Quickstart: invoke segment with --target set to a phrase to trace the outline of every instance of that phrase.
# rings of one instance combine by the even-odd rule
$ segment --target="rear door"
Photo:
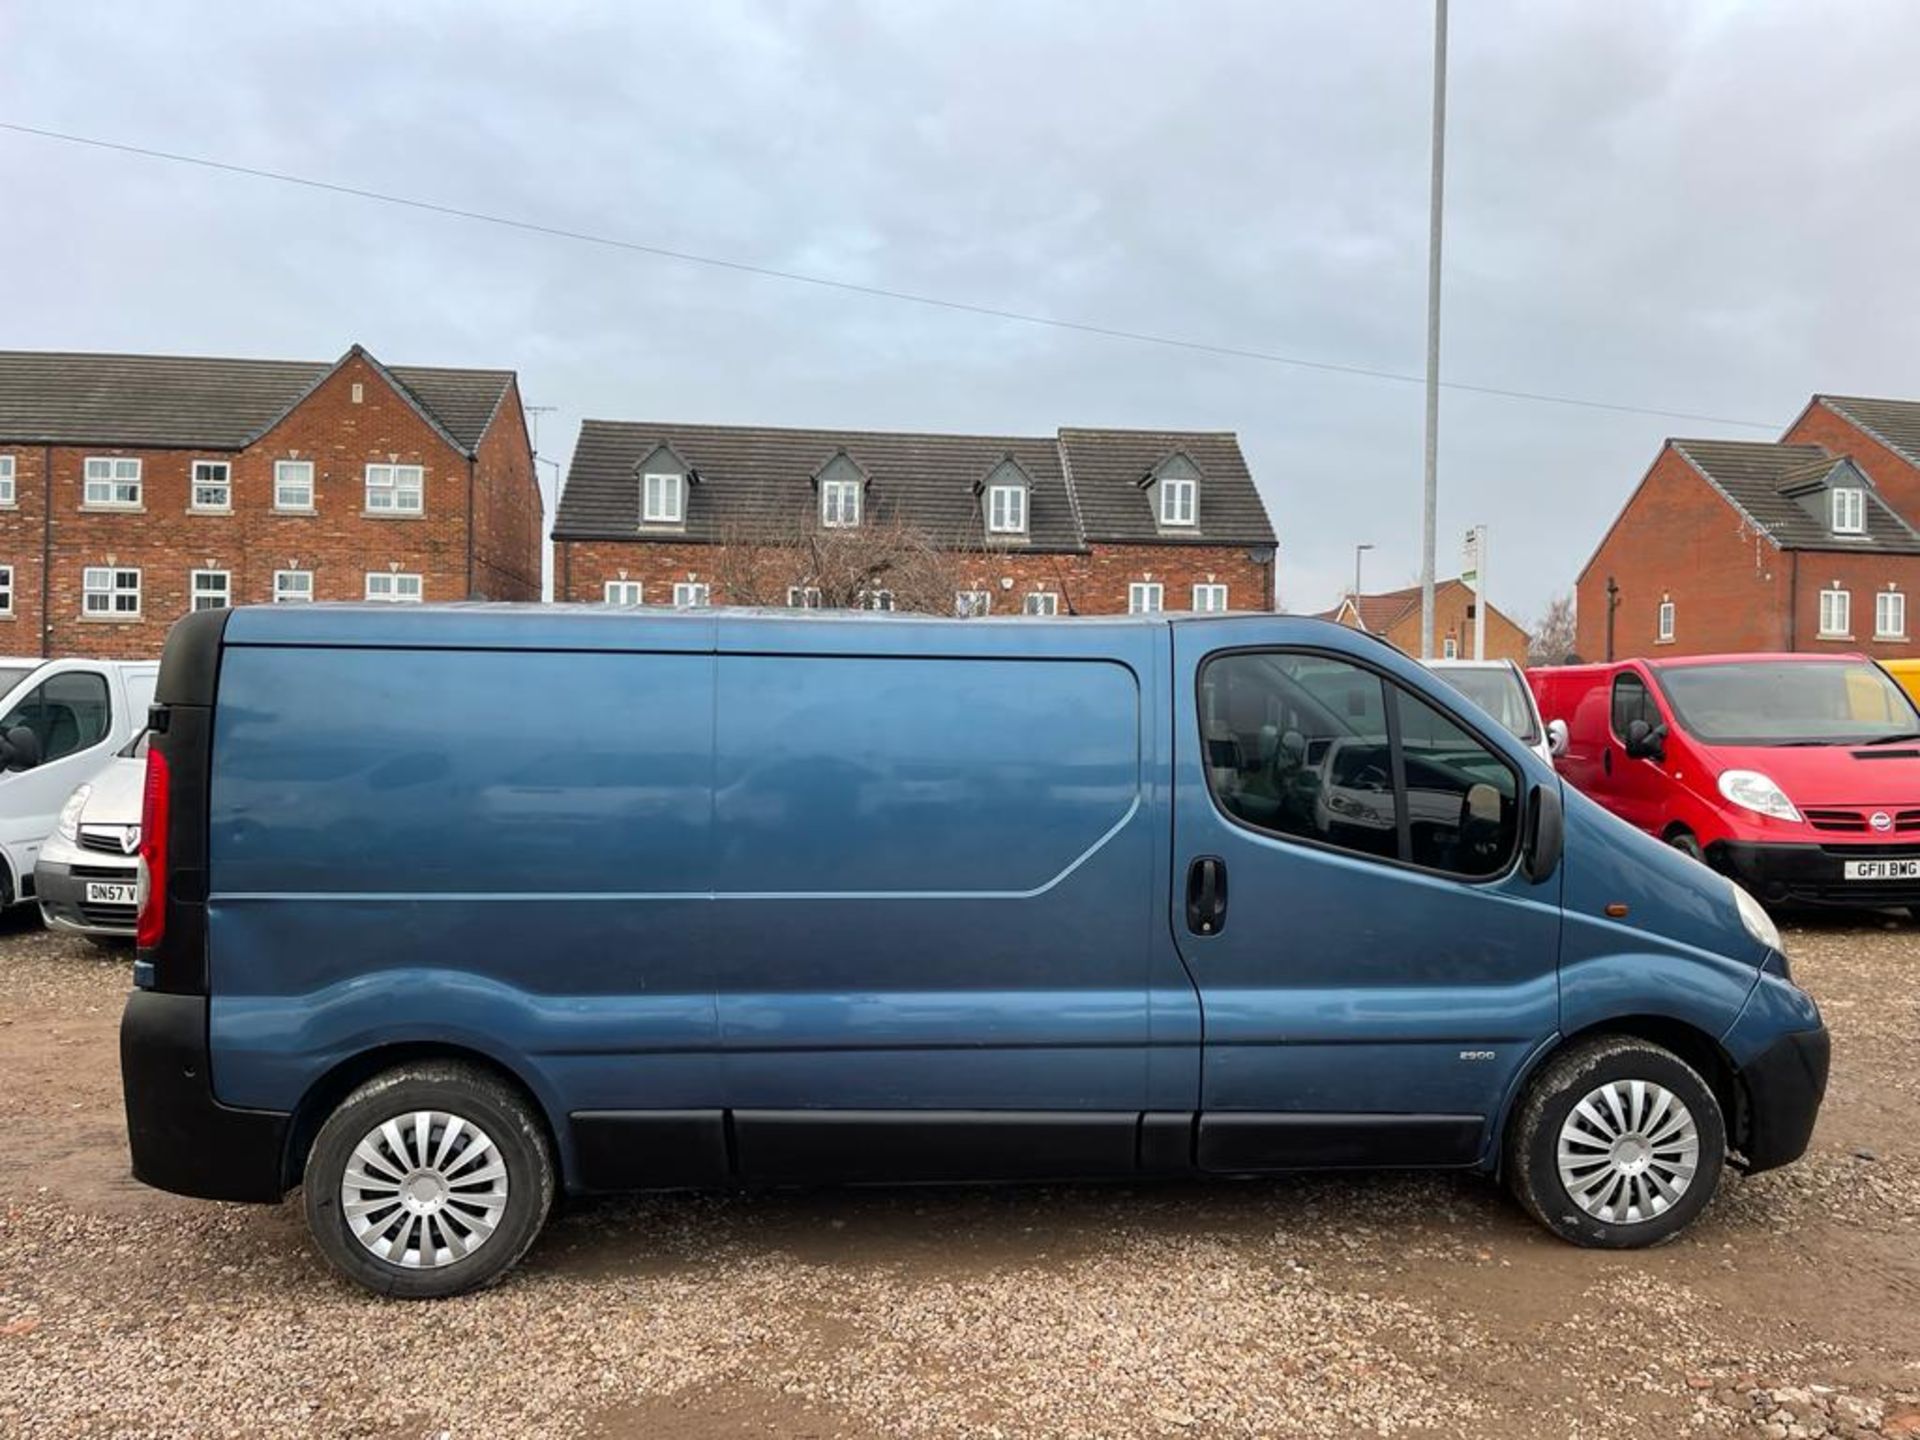
[[[1218,628],[1175,626],[1175,931],[1201,995],[1205,1033],[1199,1159],[1205,1169],[1244,1170],[1337,1164],[1466,1164],[1476,1160],[1516,1068],[1557,1023],[1558,877],[1535,884],[1517,866],[1520,820],[1531,785],[1556,782],[1511,739],[1481,733],[1454,708],[1416,693],[1416,668],[1376,645],[1349,652],[1306,644],[1218,648]]]

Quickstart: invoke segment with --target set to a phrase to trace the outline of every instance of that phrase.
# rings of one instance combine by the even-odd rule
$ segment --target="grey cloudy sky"
[[[1417,375],[1423,358],[1431,6],[1426,0],[1217,3],[538,4],[116,5],[12,0],[0,9],[0,119],[199,155],[742,261],[1099,324]],[[541,419],[541,450],[563,463],[582,416],[1047,434],[1060,423],[1236,429],[1280,530],[1282,601],[1294,610],[1328,605],[1350,580],[1353,543],[1370,540],[1369,589],[1417,576],[1423,409],[1420,386],[1180,351],[863,298],[0,132],[1,346],[326,358],[359,341],[390,362],[514,366]],[[1920,396],[1920,88],[1910,83],[1920,10],[1908,0],[1773,4],[1454,0],[1443,366],[1450,380],[1786,425],[1812,390]],[[1527,618],[1567,585],[1666,434],[1769,438],[1770,432],[1453,392],[1443,400],[1441,569],[1452,569],[1467,524],[1493,525],[1493,600]]]

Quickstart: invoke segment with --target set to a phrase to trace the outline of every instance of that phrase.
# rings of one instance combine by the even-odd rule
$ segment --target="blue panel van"
[[[1728,881],[1565,789],[1550,766],[1453,688],[1379,640],[1326,623],[1277,616],[979,620],[458,606],[246,608],[187,616],[170,634],[159,679],[143,815],[138,962],[121,1038],[133,1173],[158,1188],[209,1198],[277,1202],[298,1186],[318,1249],[354,1280],[391,1295],[444,1296],[495,1280],[528,1249],[557,1194],[744,1185],[1234,1176],[1326,1167],[1449,1167],[1497,1174],[1548,1229],[1579,1244],[1628,1248],[1668,1238],[1702,1210],[1726,1163],[1764,1170],[1803,1153],[1826,1082],[1829,1039],[1763,911]]]

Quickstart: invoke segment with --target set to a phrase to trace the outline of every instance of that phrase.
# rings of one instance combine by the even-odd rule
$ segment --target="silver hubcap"
[[[356,1147],[340,1184],[340,1201],[350,1229],[364,1247],[381,1260],[406,1268],[437,1268],[467,1257],[490,1239],[504,1214],[508,1191],[507,1169],[490,1136],[471,1122],[446,1112],[420,1110],[389,1119],[368,1133]]]
[[[1559,1178],[1570,1197],[1587,1214],[1608,1224],[1634,1224],[1653,1219],[1669,1210],[1690,1187],[1698,1166],[1701,1145],[1694,1117],[1679,1098],[1659,1084],[1642,1080],[1614,1080],[1591,1091],[1574,1107],[1561,1127],[1557,1149]]]

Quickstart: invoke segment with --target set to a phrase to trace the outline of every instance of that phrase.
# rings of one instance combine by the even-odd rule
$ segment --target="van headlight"
[[[1728,884],[1743,926],[1754,939],[1771,950],[1781,951],[1781,937],[1776,924],[1760,902],[1741,886],[1729,879]]]
[[[59,813],[57,827],[59,835],[70,843],[77,843],[79,822],[91,793],[90,784],[82,784],[72,792]]]
[[[1723,772],[1718,779],[1719,792],[1730,802],[1743,808],[1781,820],[1797,822],[1803,818],[1791,801],[1773,780],[1761,772],[1736,769]]]

